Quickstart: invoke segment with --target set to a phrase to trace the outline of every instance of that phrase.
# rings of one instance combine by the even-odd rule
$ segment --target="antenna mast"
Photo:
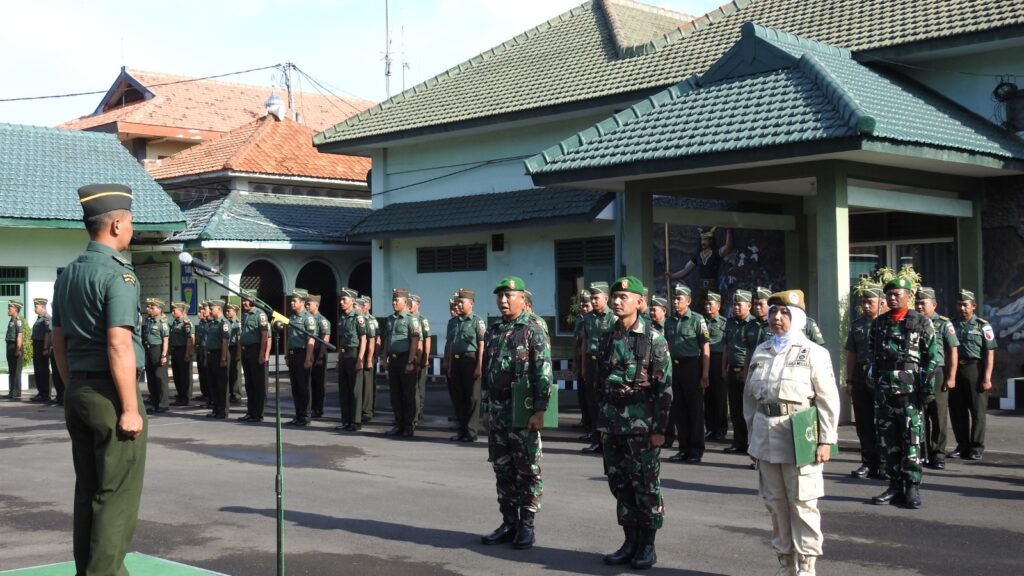
[[[389,1],[385,0],[385,38],[386,44],[384,56],[385,70],[386,97],[390,97],[390,88],[391,62],[392,62],[390,49],[391,45],[389,18]]]

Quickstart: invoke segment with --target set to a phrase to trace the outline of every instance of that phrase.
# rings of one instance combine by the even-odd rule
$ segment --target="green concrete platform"
[[[205,570],[139,553],[129,553],[125,559],[125,565],[132,576],[191,576],[204,575],[227,576],[220,573]],[[74,576],[75,570],[74,562],[63,563],[24,568],[0,572],[0,575],[23,576]]]

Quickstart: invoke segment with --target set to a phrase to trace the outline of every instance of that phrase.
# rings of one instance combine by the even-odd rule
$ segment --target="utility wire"
[[[294,69],[303,77],[310,81],[318,92],[325,96],[329,95],[348,106],[355,113],[359,113],[363,111],[356,107],[345,99],[332,92],[329,88],[319,81],[311,76],[299,67],[294,66]],[[336,105],[333,101],[329,99],[340,112],[347,113]],[[327,91],[327,95],[323,93]]]
[[[475,170],[492,165],[502,163],[529,158],[532,155],[525,155],[521,156],[501,158],[484,161],[465,168],[434,177],[381,191],[371,193],[371,196],[377,196],[404,189],[432,182]]]

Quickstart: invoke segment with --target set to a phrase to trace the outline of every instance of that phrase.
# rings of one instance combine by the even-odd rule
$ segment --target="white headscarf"
[[[791,316],[791,325],[788,331],[782,335],[773,335],[773,348],[776,353],[780,352],[784,348],[789,344],[806,338],[804,331],[806,327],[807,319],[806,313],[799,307],[791,305],[787,307]],[[772,305],[773,308],[779,305]]]

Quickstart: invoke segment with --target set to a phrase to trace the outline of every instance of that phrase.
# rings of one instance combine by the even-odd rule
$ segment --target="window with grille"
[[[474,244],[472,245],[437,247],[425,247],[417,249],[417,273],[435,273],[477,271],[485,271],[487,267],[486,244]]]
[[[603,281],[611,283],[615,260],[614,251],[614,236],[555,241],[555,258],[557,271],[556,286],[557,299],[556,332],[562,334],[572,333],[576,314],[573,307],[575,296],[592,282]]]

